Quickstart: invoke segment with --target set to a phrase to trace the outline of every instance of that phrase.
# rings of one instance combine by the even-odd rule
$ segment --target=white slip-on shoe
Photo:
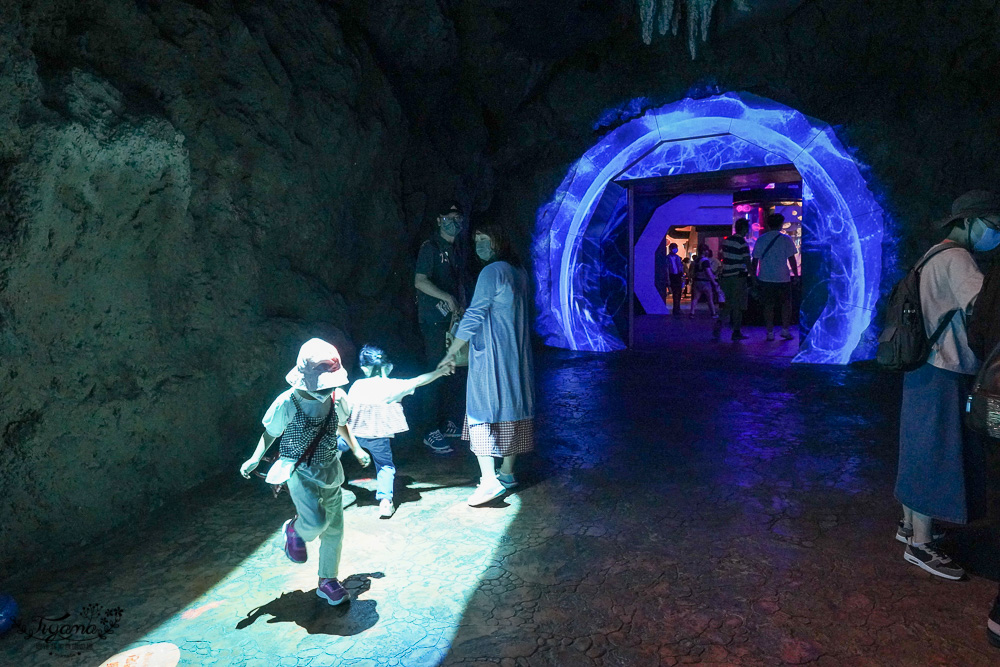
[[[480,483],[468,499],[468,505],[473,507],[485,504],[503,495],[506,491],[504,485],[494,478],[491,482],[484,483]]]

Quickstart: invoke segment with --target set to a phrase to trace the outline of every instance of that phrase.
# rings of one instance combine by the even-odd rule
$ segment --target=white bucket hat
[[[310,391],[317,391],[346,385],[349,381],[346,371],[342,366],[340,355],[336,348],[329,343],[314,337],[302,345],[299,352],[296,367],[289,371],[285,378],[292,388]]]

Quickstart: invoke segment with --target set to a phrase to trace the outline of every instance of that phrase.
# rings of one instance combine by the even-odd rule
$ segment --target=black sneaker
[[[452,453],[454,450],[446,441],[440,430],[434,430],[423,439],[423,444],[429,448],[431,452],[437,455],[444,455]]]
[[[462,434],[462,429],[450,420],[445,423],[445,426],[440,431],[443,437],[448,438],[459,438]]]
[[[952,561],[950,557],[940,551],[931,543],[920,545],[910,543],[904,551],[904,559],[908,562],[914,564],[928,572],[937,576],[951,580],[961,580],[965,574],[964,569]]]
[[[994,603],[988,617],[987,630],[987,636],[990,644],[1000,649],[1000,594],[994,601]]]

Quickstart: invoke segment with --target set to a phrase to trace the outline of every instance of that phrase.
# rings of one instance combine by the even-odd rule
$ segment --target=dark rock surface
[[[365,0],[282,2],[0,0],[0,403],[2,432],[0,563],[77,544],[115,525],[126,524],[243,457],[254,440],[257,421],[304,337],[321,334],[349,346],[377,339],[403,359],[415,353],[411,274],[416,244],[428,226],[428,210],[446,196],[508,218],[521,245],[529,243],[536,213],[575,159],[610,128],[594,126],[605,111],[642,96],[647,106],[714,91],[743,90],[768,97],[832,124],[863,161],[894,222],[885,252],[910,257],[929,239],[924,220],[939,215],[957,193],[997,182],[1000,112],[994,103],[999,51],[998,8],[986,0],[964,3],[840,0],[719,4],[709,38],[692,62],[684,38],[658,38],[643,46],[634,2]]]

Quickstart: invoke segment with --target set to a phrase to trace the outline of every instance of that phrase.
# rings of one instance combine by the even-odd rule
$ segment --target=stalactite
[[[651,45],[654,20],[654,16],[657,8],[657,0],[638,0],[640,17],[642,29],[642,38],[645,44]]]
[[[675,12],[675,0],[662,0],[659,15],[659,31],[660,35],[665,35],[669,29],[676,37],[679,26],[679,12]]]
[[[678,33],[682,13],[686,15],[688,45],[692,58],[696,58],[698,41],[707,41],[713,11],[718,0],[638,0],[643,40],[647,45],[651,43],[655,24],[660,35],[665,35],[669,29],[675,37]],[[733,0],[738,10],[746,12],[749,8],[749,0]]]

